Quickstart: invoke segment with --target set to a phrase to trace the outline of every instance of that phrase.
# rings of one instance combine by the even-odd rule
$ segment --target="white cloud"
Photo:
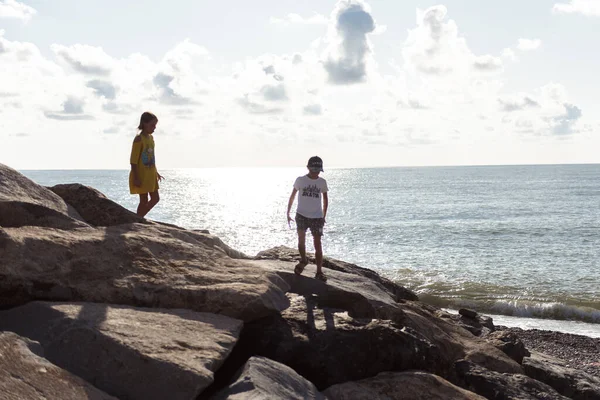
[[[522,51],[529,51],[537,49],[541,46],[541,42],[542,43],[540,39],[527,39],[522,38],[518,39],[517,49],[521,50]]]
[[[568,13],[566,14],[577,13],[582,14],[588,16],[600,16],[600,1],[596,0],[570,0],[570,3],[556,3],[553,7],[553,12],[556,13]]]
[[[407,69],[413,72],[433,76],[442,76],[451,74],[468,75],[474,70],[483,72],[498,71],[502,69],[502,59],[489,55],[475,55],[469,48],[464,37],[460,36],[457,24],[452,20],[447,19],[447,10],[445,6],[440,5],[431,7],[425,10],[417,10],[417,27],[409,31],[409,36],[404,44],[403,55]]]
[[[160,116],[156,139],[161,151],[161,167],[209,166],[257,162],[251,154],[266,154],[259,162],[290,164],[289,147],[300,153],[321,148],[337,155],[337,164],[363,159],[360,154],[374,154],[368,163],[393,164],[400,159],[407,164],[453,161],[448,150],[499,142],[509,148],[523,138],[556,140],[576,137],[595,123],[593,112],[569,97],[566,88],[556,83],[522,93],[506,82],[502,63],[516,58],[518,44],[497,54],[475,54],[443,5],[419,11],[405,43],[399,42],[395,56],[404,60],[389,72],[378,69],[369,39],[379,28],[367,3],[345,0],[336,3],[326,36],[306,44],[306,50],[287,54],[266,54],[231,64],[217,62],[206,48],[185,39],[155,61],[140,53],[117,59],[99,47],[52,45],[55,56],[45,57],[34,44],[8,40],[0,30],[0,138],[9,140],[0,149],[0,159],[7,163],[24,162],[15,155],[30,148],[34,139],[38,148],[53,148],[52,158],[40,152],[29,167],[57,168],[72,167],[116,168],[127,164],[128,148],[142,111],[150,110]],[[89,152],[80,158],[68,151],[70,143],[84,135],[86,148],[115,149],[108,158],[105,151]],[[38,132],[40,128],[53,133],[51,141]]]
[[[19,19],[25,21],[29,21],[36,13],[35,9],[23,3],[19,2],[15,0],[0,0],[0,18],[10,18]]]
[[[103,48],[86,45],[77,44],[69,47],[57,44],[53,44],[51,47],[52,50],[60,60],[77,72],[88,75],[106,76],[110,75],[111,71],[114,66],[114,60],[104,52]]]
[[[328,74],[328,79],[330,83],[343,85],[364,82],[367,76],[367,65],[372,55],[372,50],[367,35],[374,32],[377,26],[367,3],[357,0],[338,0],[332,15],[332,24],[329,35],[330,46],[327,52],[327,60],[323,63]]]
[[[327,17],[320,14],[315,14],[309,17],[303,17],[298,14],[294,13],[289,13],[286,17],[282,18],[270,17],[270,23],[278,25],[283,25],[285,26],[293,24],[314,25],[327,25],[328,21]]]

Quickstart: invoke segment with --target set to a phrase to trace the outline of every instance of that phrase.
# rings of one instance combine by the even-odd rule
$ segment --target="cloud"
[[[495,71],[501,69],[503,65],[500,58],[489,55],[480,56],[475,58],[473,65],[476,70],[483,71]]]
[[[186,98],[176,93],[170,85],[174,78],[173,76],[170,76],[163,73],[159,73],[154,77],[153,82],[159,89],[159,100],[162,104],[179,106],[182,105],[188,105],[196,103],[192,99]]]
[[[0,0],[0,18],[11,18],[18,19],[24,21],[29,21],[36,13],[35,9],[23,3],[13,0]]]
[[[45,112],[45,116],[50,119],[70,121],[75,120],[91,120],[95,118],[89,115],[85,115],[83,108],[85,103],[83,99],[72,96],[69,96],[66,101],[62,103],[63,108],[62,112]]]
[[[99,80],[92,80],[87,82],[86,86],[93,89],[98,97],[105,97],[106,99],[113,100],[116,98],[116,94],[117,90],[113,84],[107,81]]]
[[[277,85],[266,85],[261,88],[260,92],[263,96],[265,100],[270,101],[283,101],[288,100],[284,84],[279,84]]]
[[[245,96],[237,100],[237,103],[249,112],[253,114],[280,114],[284,111],[282,108],[274,107],[268,107],[259,103],[254,102],[250,100],[248,95],[243,95]]]
[[[403,55],[407,68],[411,71],[422,74],[434,76],[444,76],[459,73],[467,76],[471,71],[479,72],[502,71],[502,59],[489,55],[475,55],[469,48],[464,37],[460,36],[458,28],[454,21],[447,19],[447,10],[445,6],[439,5],[423,10],[417,10],[417,27],[409,31],[408,38],[404,44]]]
[[[527,39],[521,38],[519,39],[518,40],[517,49],[521,50],[522,51],[529,51],[537,49],[541,46],[541,40],[539,39]]]
[[[323,63],[328,75],[328,79],[330,83],[343,85],[359,83],[365,80],[367,73],[367,59],[372,52],[367,35],[376,30],[376,24],[366,3],[355,0],[339,0],[333,13],[333,20],[335,24],[335,34],[331,34],[333,43],[328,59]]]
[[[551,124],[553,127],[552,132],[556,135],[566,135],[574,133],[573,125],[582,117],[582,110],[576,106],[571,104],[565,103],[564,106],[565,110],[564,114],[559,115],[553,118]]]
[[[500,104],[501,111],[508,112],[518,111],[533,107],[539,107],[540,105],[539,103],[528,96],[523,96],[519,98],[505,99],[500,98],[498,101]]]
[[[104,52],[102,48],[79,44],[69,47],[57,44],[53,44],[51,48],[58,58],[66,63],[76,71],[86,75],[109,76],[113,67],[114,60]]]
[[[303,113],[306,115],[322,115],[323,112],[322,107],[320,104],[312,104],[305,106],[303,109]]]
[[[294,13],[289,13],[286,17],[282,18],[270,17],[270,23],[273,24],[287,26],[292,24],[315,25],[326,25],[328,22],[328,18],[320,14],[315,14],[310,17],[305,18],[299,15]]]
[[[568,3],[556,3],[553,7],[553,12],[557,14],[564,13],[568,14],[577,13],[582,14],[588,16],[600,16],[600,1],[596,0],[572,0]]]

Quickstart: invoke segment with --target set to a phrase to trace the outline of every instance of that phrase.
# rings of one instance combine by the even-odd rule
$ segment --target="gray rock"
[[[0,163],[0,226],[5,227],[40,226],[53,227],[59,229],[70,229],[87,226],[76,212],[71,208],[58,196],[49,190],[33,182],[20,173]]]
[[[228,317],[184,310],[144,309],[91,303],[69,304],[35,302],[0,313],[0,330],[10,330],[40,343],[48,360],[70,372],[85,379],[106,392],[123,399],[194,399],[213,382],[213,375],[230,352],[237,340],[242,327],[242,322]]]
[[[327,257],[323,259],[323,266],[329,270],[333,270],[366,277],[384,287],[384,289],[391,293],[395,301],[408,300],[414,301],[418,300],[418,296],[410,290],[394,283],[388,279],[369,269],[357,266],[353,264]],[[280,246],[258,253],[255,259],[260,260],[277,260],[297,263],[301,259],[298,250],[283,246]],[[314,255],[308,254],[309,260],[314,264],[315,262]]]
[[[575,400],[600,400],[600,377],[593,376],[582,371],[566,367],[561,360],[545,355],[541,353],[533,352],[530,357],[524,358],[523,363],[523,367],[526,374],[532,378],[547,384],[563,395]]]
[[[210,236],[156,224],[127,224],[103,228],[83,228],[70,231],[39,227],[5,228],[0,235],[1,258],[0,265],[0,307],[16,306],[32,300],[81,301],[149,307],[180,308],[221,314],[244,320],[253,320],[283,309],[289,304],[284,292],[288,287],[279,276],[251,265],[245,261],[231,259]]]
[[[94,226],[111,226],[132,223],[144,223],[145,219],[119,205],[109,199],[97,190],[90,187],[79,184],[61,184],[48,188],[53,192],[62,198],[65,202],[73,207],[86,222]]]
[[[269,400],[273,399],[302,400],[307,399],[322,400],[326,399],[313,384],[302,377],[289,367],[269,359],[262,357],[252,357],[237,374],[233,383],[209,399],[214,400],[233,400],[240,399]]]
[[[476,311],[468,309],[464,309],[464,308],[459,310],[459,314],[463,316],[468,318],[475,319],[477,318],[478,314]]]
[[[491,344],[502,351],[510,357],[520,364],[523,362],[523,358],[530,356],[530,352],[525,347],[522,341],[518,338],[516,334],[506,331],[498,331],[489,334],[484,338]]]
[[[0,397],[6,400],[43,399],[79,400],[83,399],[94,400],[117,400],[117,399],[101,391],[82,379],[58,367],[42,357],[42,350],[39,344],[10,332],[0,333]]]
[[[458,387],[438,376],[420,371],[409,371],[405,372],[383,372],[374,377],[355,382],[350,382],[334,385],[325,390],[324,394],[331,400],[445,400],[449,399],[460,400],[485,400],[485,398],[474,393]]]
[[[500,373],[492,371],[468,361],[462,360],[456,363],[456,368],[462,387],[472,391],[489,399],[498,400],[564,400],[568,399],[557,392],[550,386],[521,374],[516,374]]]

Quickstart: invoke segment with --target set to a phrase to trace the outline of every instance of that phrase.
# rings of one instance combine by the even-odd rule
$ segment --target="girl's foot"
[[[304,269],[308,264],[308,260],[302,260],[295,266],[294,273],[297,275],[301,275]]]
[[[325,274],[321,271],[320,271],[316,273],[315,278],[315,279],[319,280],[323,282],[327,282],[327,278]]]

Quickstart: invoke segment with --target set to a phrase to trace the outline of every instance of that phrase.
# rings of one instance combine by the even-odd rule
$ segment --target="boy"
[[[301,258],[301,261],[296,266],[294,271],[297,275],[301,274],[308,263],[305,244],[306,234],[306,230],[310,229],[314,242],[315,254],[317,269],[315,278],[325,282],[328,280],[322,270],[323,256],[321,239],[328,207],[328,187],[325,179],[319,177],[320,172],[324,172],[322,158],[315,156],[309,159],[307,166],[309,173],[296,179],[293,190],[290,196],[288,204],[287,213],[288,224],[292,221],[290,213],[296,193],[298,192],[298,203],[295,221],[297,226],[298,242],[298,247]],[[323,199],[323,206],[321,202],[321,196]]]

